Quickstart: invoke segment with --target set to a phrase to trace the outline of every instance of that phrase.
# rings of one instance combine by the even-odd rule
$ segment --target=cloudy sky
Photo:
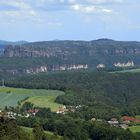
[[[0,40],[12,40],[10,41],[21,40],[33,41],[52,40],[58,39],[62,40],[66,39],[71,40],[92,40],[100,38],[109,38],[119,40],[136,40],[140,41],[140,0],[0,0]]]

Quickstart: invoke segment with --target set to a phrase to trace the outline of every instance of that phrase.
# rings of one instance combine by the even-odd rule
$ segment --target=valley
[[[56,41],[34,42],[30,43],[26,42],[20,45],[11,44],[5,46],[3,52],[0,57],[0,84],[2,85],[0,88],[0,119],[8,127],[10,122],[15,121],[23,133],[26,133],[31,140],[38,136],[44,138],[57,140],[62,139],[88,140],[96,137],[100,140],[105,137],[108,140],[114,138],[114,139],[127,140],[126,135],[127,135],[129,139],[139,140],[140,136],[139,134],[140,96],[140,73],[139,69],[140,65],[139,60],[140,46],[140,42],[124,42],[105,39],[98,39],[100,40],[88,41]]]

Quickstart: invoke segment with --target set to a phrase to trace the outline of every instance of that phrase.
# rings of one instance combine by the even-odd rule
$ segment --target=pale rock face
[[[60,66],[60,71],[65,71],[66,70],[66,66]]]
[[[117,67],[134,67],[135,65],[133,61],[130,61],[126,63],[119,63],[121,62],[115,63],[114,62],[114,66]]]
[[[25,70],[27,74],[34,73],[47,72],[48,70],[47,71],[47,66],[40,66],[42,67],[34,68],[30,68]]]
[[[85,69],[88,69],[88,65],[86,64],[87,65],[83,65],[81,64],[77,65],[73,64],[75,65],[67,65],[69,66],[65,65],[66,66],[60,66],[60,71],[71,70]]]
[[[81,69],[87,69],[89,67],[86,65],[73,65],[69,67],[68,66],[68,70],[72,70]]]
[[[88,69],[88,65],[86,64],[75,64],[67,65],[66,64],[62,65],[58,66],[60,65],[54,65],[52,69],[52,71],[60,71],[73,70],[84,69]]]
[[[107,67],[103,64],[99,64],[95,67],[98,68],[104,68]]]

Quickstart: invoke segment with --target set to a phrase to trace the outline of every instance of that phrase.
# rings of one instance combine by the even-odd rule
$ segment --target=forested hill
[[[28,43],[18,46],[7,46],[5,50],[5,56],[10,57],[45,57],[48,59],[52,58],[56,58],[59,59],[59,63],[62,64],[88,64],[89,67],[95,67],[99,64],[103,64],[108,66],[112,66],[115,63],[122,62],[120,63],[125,63],[129,61],[133,61],[136,65],[140,65],[140,42],[130,42],[116,41],[108,39],[98,39],[100,40],[88,41],[50,41],[38,42]]]
[[[57,98],[57,102],[62,103],[68,105],[79,105],[98,106],[94,108],[99,108],[100,106],[102,110],[105,106],[109,106],[109,108],[116,108],[120,110],[122,109],[122,110],[126,109],[124,113],[127,113],[127,111],[132,115],[139,113],[140,113],[140,107],[139,109],[140,101],[140,73],[111,73],[87,71],[83,71],[79,72],[65,72],[59,73],[45,74],[47,73],[41,74],[24,76],[13,80],[9,81],[6,82],[7,86],[21,87],[32,88],[40,88],[51,89],[64,90],[66,93],[66,95],[61,96]]]
[[[50,71],[58,71],[76,69],[85,69],[92,68],[90,69],[103,68],[111,69],[114,68],[130,68],[139,67],[140,65],[140,42],[115,41],[114,40],[106,39],[98,39],[100,40],[86,41],[67,41],[69,40],[62,41],[56,40],[58,41],[47,41],[27,43],[20,45],[9,45],[5,48],[4,52],[4,56],[0,58],[1,63],[0,66],[2,73],[5,69],[5,71],[10,72],[15,74],[18,73],[34,73]]]
[[[5,48],[9,45],[21,45],[29,42],[25,41],[18,41],[14,42],[10,41],[0,40],[0,56],[3,56]]]

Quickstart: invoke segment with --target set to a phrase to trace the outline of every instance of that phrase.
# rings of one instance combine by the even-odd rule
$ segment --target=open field
[[[139,73],[140,71],[140,69],[133,69],[129,70],[124,70],[112,72],[110,73],[128,73],[126,72],[130,73],[128,72],[133,73]]]
[[[136,119],[140,119],[140,115],[138,115],[134,117],[138,118]]]
[[[50,107],[52,111],[55,111],[60,105],[61,107],[61,105],[54,102],[57,96],[65,94],[63,93],[65,92],[55,90],[51,90],[35,89],[24,89],[14,88],[4,87],[0,87],[0,108],[4,108],[6,106],[12,106],[14,107],[18,105],[17,103],[24,99],[29,98],[26,100],[22,102],[29,101],[36,105],[34,106],[45,107]]]
[[[55,137],[55,140],[63,140],[63,137],[61,136],[55,136],[52,132],[48,131],[44,131],[46,134],[49,140],[50,139],[51,139]],[[20,128],[29,134],[31,138],[33,137],[32,130],[34,129],[27,127],[20,126],[22,127]]]
[[[31,97],[25,101],[21,103],[23,104],[25,102],[30,102],[34,104],[36,106],[43,107],[41,108],[46,107],[52,108],[51,109],[52,111],[56,111],[57,110],[59,106],[63,106],[55,102],[55,100],[57,96],[58,95],[54,96],[56,95],[52,96],[51,95],[49,96],[35,96]]]
[[[140,124],[139,126],[135,126],[129,127],[130,130],[135,133],[138,132],[140,132]]]

